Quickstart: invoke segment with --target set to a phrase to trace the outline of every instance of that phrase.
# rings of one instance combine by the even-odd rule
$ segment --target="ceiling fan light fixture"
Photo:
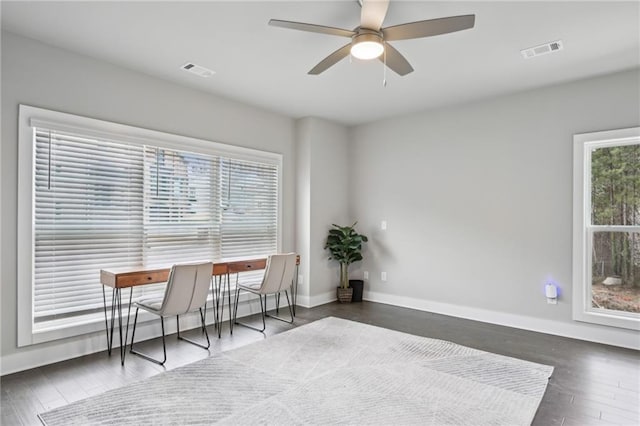
[[[364,60],[368,60],[378,58],[383,53],[384,49],[382,37],[375,33],[364,33],[355,35],[352,40],[352,44],[350,52],[353,57]]]

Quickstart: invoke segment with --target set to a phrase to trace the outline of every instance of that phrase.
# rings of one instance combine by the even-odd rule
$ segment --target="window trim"
[[[573,278],[573,293],[572,310],[573,320],[627,329],[640,330],[640,315],[609,312],[596,309],[591,306],[590,288],[591,274],[589,257],[591,253],[592,243],[592,235],[594,230],[608,230],[617,231],[623,228],[635,230],[636,227],[606,226],[590,225],[591,209],[591,154],[592,148],[636,143],[640,141],[640,127],[580,134],[575,134],[573,138]]]
[[[184,136],[122,124],[20,104],[19,108],[18,131],[18,213],[17,236],[17,318],[18,346],[20,347],[104,330],[104,313],[89,315],[89,320],[81,323],[70,321],[64,324],[37,331],[33,328],[33,246],[34,230],[33,211],[35,200],[33,184],[35,157],[35,145],[33,127],[39,126],[67,132],[77,132],[105,139],[113,139],[134,144],[151,144],[162,148],[182,151],[187,150],[198,153],[229,157],[234,159],[265,163],[276,165],[278,169],[277,206],[277,229],[276,244],[279,252],[282,246],[283,202],[283,154],[270,152]]]

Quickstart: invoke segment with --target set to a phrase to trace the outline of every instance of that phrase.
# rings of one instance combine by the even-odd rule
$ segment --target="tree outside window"
[[[591,279],[592,308],[640,313],[640,234],[631,229],[640,225],[640,144],[629,145],[598,147],[591,152],[591,223],[593,227],[592,246]]]

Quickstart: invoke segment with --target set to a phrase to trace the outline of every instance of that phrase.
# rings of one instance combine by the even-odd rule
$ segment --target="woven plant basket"
[[[350,287],[348,288],[337,287],[337,296],[338,302],[343,303],[350,303],[352,300],[353,292],[353,288]]]

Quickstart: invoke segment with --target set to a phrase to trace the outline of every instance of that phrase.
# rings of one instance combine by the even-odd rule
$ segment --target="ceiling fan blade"
[[[420,21],[393,26],[382,29],[382,31],[385,41],[404,40],[433,36],[473,28],[475,21],[475,15],[462,15],[458,16]]]
[[[388,67],[401,76],[411,73],[413,69],[409,62],[405,59],[403,55],[392,46],[385,42],[386,63],[387,67]],[[385,53],[379,57],[380,61],[385,62]]]
[[[356,33],[353,31],[331,27],[319,25],[304,23],[273,19],[269,20],[269,25],[284,28],[317,33],[339,36],[346,37],[351,37]]]
[[[376,31],[380,30],[381,27],[386,15],[389,4],[389,0],[362,0],[361,21],[360,25],[362,28],[369,29]]]
[[[351,47],[351,42],[337,50],[332,53],[324,59],[308,72],[308,74],[313,75],[317,75],[323,72],[344,58],[349,55]]]

